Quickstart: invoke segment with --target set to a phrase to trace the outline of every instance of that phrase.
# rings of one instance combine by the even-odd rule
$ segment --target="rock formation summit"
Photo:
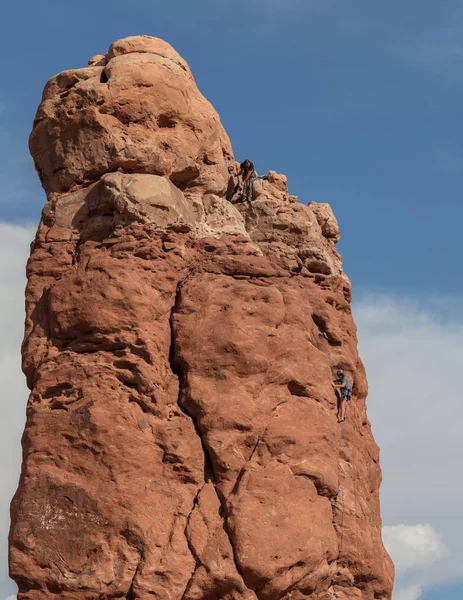
[[[64,71],[47,82],[31,134],[30,147],[47,199],[27,267],[26,316],[23,367],[30,389],[19,488],[13,500],[9,571],[19,587],[18,600],[389,600],[394,570],[381,542],[379,453],[366,414],[367,381],[357,350],[356,330],[350,309],[351,287],[334,246],[340,237],[336,220],[328,204],[303,204],[288,193],[286,178],[272,171],[254,184],[252,203],[228,202],[234,158],[230,142],[214,108],[200,93],[187,64],[171,46],[159,39],[144,36],[121,39],[83,68]],[[353,399],[346,422],[338,425],[333,373],[342,367],[353,384]]]

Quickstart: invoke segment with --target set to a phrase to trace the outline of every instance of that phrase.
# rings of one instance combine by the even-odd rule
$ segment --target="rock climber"
[[[241,180],[242,186],[242,193],[243,201],[248,202],[252,202],[253,188],[253,182],[258,178],[258,174],[255,170],[254,165],[249,159],[245,159],[240,165],[240,170],[237,177]]]
[[[253,193],[253,182],[259,178],[253,164],[250,160],[247,159],[241,163],[239,171],[236,176],[237,180],[230,198],[230,201],[235,202],[251,202]],[[229,173],[234,176],[234,170],[229,169]]]
[[[242,202],[251,202],[253,198],[253,185],[256,180],[268,180],[268,175],[259,176],[254,167],[254,164],[248,159],[247,159],[241,163],[238,173],[236,173],[235,165],[228,160],[226,160],[230,177],[226,194],[226,198],[233,203]]]
[[[337,369],[337,378],[332,384],[335,389],[340,391],[340,398],[338,398],[338,422],[341,423],[345,421],[346,417],[346,412],[347,402],[351,402],[351,385],[349,379],[345,375],[343,369]]]

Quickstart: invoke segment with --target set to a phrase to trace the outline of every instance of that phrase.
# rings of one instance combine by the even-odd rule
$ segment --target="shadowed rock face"
[[[10,571],[19,587],[18,600],[86,600],[122,598],[129,600],[319,600],[390,599],[394,569],[382,545],[378,491],[381,478],[379,455],[366,415],[367,385],[350,308],[351,289],[334,246],[340,237],[337,222],[327,204],[305,206],[287,192],[286,178],[271,171],[266,181],[255,182],[253,205],[231,204],[225,199],[232,149],[216,113],[199,92],[186,62],[164,41],[144,36],[117,41],[106,54],[92,58],[89,67],[60,73],[47,83],[31,136],[31,150],[48,199],[29,260],[23,366],[31,392],[23,441],[24,459],[19,488],[11,506]],[[353,384],[354,399],[345,424],[338,426],[331,372],[342,366]]]

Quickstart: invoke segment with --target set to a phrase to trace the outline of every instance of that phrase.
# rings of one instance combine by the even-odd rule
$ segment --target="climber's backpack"
[[[349,385],[347,386],[343,389],[341,389],[341,394],[344,401],[350,402],[352,398],[352,394],[351,385],[347,377],[343,376],[341,380],[343,382]]]

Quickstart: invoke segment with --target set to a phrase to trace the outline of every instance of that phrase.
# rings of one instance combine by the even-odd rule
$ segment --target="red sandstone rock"
[[[166,42],[145,36],[118,41],[112,45],[104,60],[99,56],[93,58],[89,67],[66,71],[52,78],[45,87],[42,102],[38,110],[31,137],[30,144],[38,173],[47,192],[67,192],[81,185],[96,181],[107,172],[119,169],[129,173],[149,173],[168,177],[183,190],[193,188],[197,192],[224,193],[228,179],[228,171],[224,157],[231,157],[231,145],[214,109],[198,90],[187,64]]]
[[[329,204],[323,203],[310,202],[309,205],[316,217],[324,236],[335,244],[340,240],[340,234],[337,220]]]
[[[31,392],[27,411],[22,476],[12,507],[10,570],[19,587],[18,600],[124,598],[128,600],[318,600],[391,599],[393,568],[381,542],[379,455],[366,414],[367,385],[350,308],[350,286],[334,244],[340,235],[329,205],[304,205],[288,194],[286,178],[271,171],[267,181],[255,182],[252,206],[225,201],[231,148],[215,111],[200,94],[184,60],[164,41],[144,36],[114,42],[107,55],[93,57],[91,67],[62,73],[48,82],[31,137],[31,149],[48,198],[29,260],[23,366]],[[353,383],[354,399],[345,424],[338,425],[331,373],[342,366]]]

